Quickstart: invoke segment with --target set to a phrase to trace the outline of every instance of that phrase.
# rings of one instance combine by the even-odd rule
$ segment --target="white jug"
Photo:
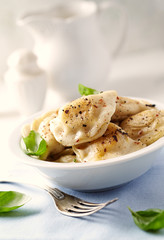
[[[58,4],[49,10],[29,13],[26,14],[19,19],[19,24],[27,26],[34,37],[35,41],[34,51],[38,58],[40,67],[48,73],[50,85],[64,101],[72,100],[79,96],[78,89],[78,85],[79,83],[98,90],[105,90],[107,86],[107,81],[112,58],[114,53],[120,48],[120,44],[122,43],[126,27],[125,20],[125,14],[121,7],[108,1],[97,5],[96,2],[76,0]],[[112,16],[116,25],[111,27],[111,21]],[[112,36],[107,32],[112,28]],[[110,43],[110,38],[115,40]]]

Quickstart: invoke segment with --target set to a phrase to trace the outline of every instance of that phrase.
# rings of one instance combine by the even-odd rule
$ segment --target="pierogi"
[[[121,127],[126,131],[131,138],[135,140],[139,140],[143,143],[147,145],[149,145],[151,144],[163,136],[164,136],[164,111],[162,110],[160,111],[156,109],[152,109],[150,110],[146,110],[141,112],[126,119],[121,123]]]
[[[122,97],[118,96],[116,102],[116,109],[112,117],[112,121],[117,122],[121,121],[133,115],[145,110],[150,109],[155,107],[155,105],[153,104],[151,104],[145,101],[141,100],[132,99],[127,97]]]
[[[104,134],[107,129],[111,119],[116,107],[116,99],[117,95],[116,91],[106,91],[99,94],[94,95],[84,96],[72,102],[67,104],[59,109],[58,116],[50,122],[50,129],[56,139],[60,143],[65,146],[71,146],[90,141],[94,140],[98,138]]]
[[[145,101],[118,96],[117,92],[113,90],[81,97],[69,103],[68,103],[56,110],[50,111],[33,120],[33,122],[24,126],[22,130],[22,137],[24,138],[28,136],[31,130],[36,131],[46,143],[46,151],[37,158],[44,160],[63,163],[78,162],[78,163],[91,162],[109,159],[124,155],[141,149],[151,144],[160,138],[164,136],[164,110],[158,110],[155,105]]]
[[[128,134],[115,124],[114,123],[110,123],[105,133],[99,138],[91,142],[80,144],[73,147],[74,152],[76,153],[77,159],[80,162],[96,161],[101,160],[108,159],[124,155],[138,150],[146,146],[143,143],[139,141],[135,141],[128,137]]]

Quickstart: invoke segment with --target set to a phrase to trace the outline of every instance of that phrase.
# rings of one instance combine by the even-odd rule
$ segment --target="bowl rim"
[[[36,167],[51,168],[67,170],[72,169],[84,169],[102,167],[115,165],[123,163],[142,157],[155,151],[159,149],[164,146],[164,137],[162,137],[155,142],[148,146],[144,148],[139,150],[122,156],[116,157],[109,159],[102,160],[90,162],[80,163],[73,162],[69,163],[64,163],[52,162],[33,158],[25,154],[22,150],[20,146],[21,130],[22,126],[26,124],[31,122],[35,117],[37,117],[42,114],[46,112],[45,111],[41,111],[32,115],[25,120],[18,124],[17,126],[12,132],[9,138],[9,147],[14,155],[15,155],[15,157],[19,158],[19,161],[28,165]],[[164,109],[164,104],[156,101],[151,100],[146,98],[142,98],[130,97],[130,98],[147,101],[156,105],[159,110],[160,110]]]

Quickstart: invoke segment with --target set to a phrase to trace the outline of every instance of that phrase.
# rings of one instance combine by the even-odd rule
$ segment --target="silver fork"
[[[118,198],[115,198],[106,202],[102,203],[96,203],[88,202],[74,196],[67,194],[56,188],[53,188],[41,182],[42,183],[37,184],[29,183],[31,185],[39,187],[47,191],[53,199],[56,207],[59,212],[65,215],[73,217],[81,217],[85,216],[90,215],[100,210],[106,206],[118,200]],[[7,179],[0,180],[0,183],[10,183],[21,184],[21,183],[25,184],[29,184],[28,183],[21,180],[21,182],[19,179],[19,181],[7,178]]]

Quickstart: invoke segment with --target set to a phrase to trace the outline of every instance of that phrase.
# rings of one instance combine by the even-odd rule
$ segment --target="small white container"
[[[47,86],[47,78],[45,72],[38,67],[37,62],[37,57],[31,51],[24,49],[20,49],[15,51],[9,56],[8,63],[9,68],[5,75],[5,81],[8,89],[8,93],[11,100],[15,102],[18,109],[21,114],[26,115],[30,115],[38,111],[42,110],[46,94]]]

